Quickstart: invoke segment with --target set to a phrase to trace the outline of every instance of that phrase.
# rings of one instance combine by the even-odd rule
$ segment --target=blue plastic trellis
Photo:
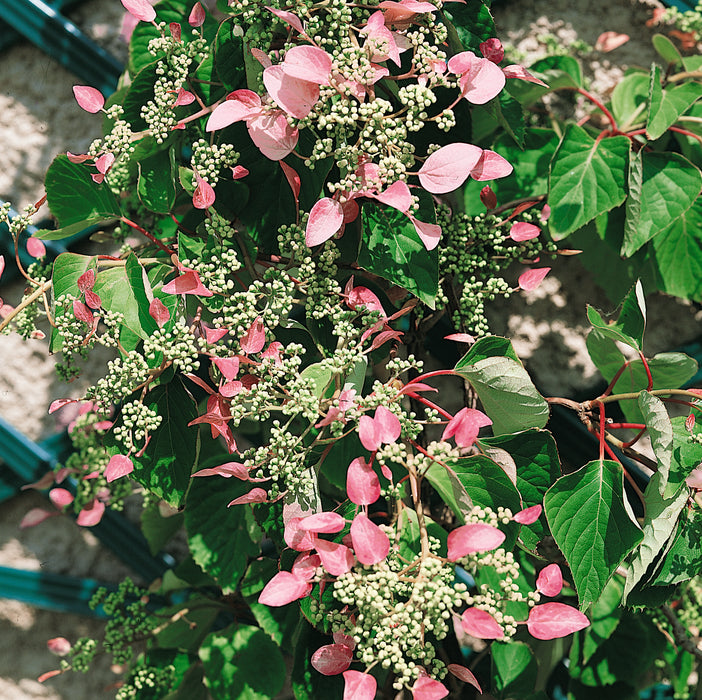
[[[68,5],[77,3],[70,0],[0,0],[0,50],[14,41],[20,35],[29,40],[81,79],[100,90],[106,97],[115,91],[123,68],[120,62],[84,35],[76,25],[62,15],[60,10]]]

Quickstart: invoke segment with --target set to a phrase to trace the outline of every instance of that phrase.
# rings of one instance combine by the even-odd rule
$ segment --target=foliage
[[[544,698],[559,684],[576,700],[603,693],[625,698],[665,677],[682,698],[698,662],[699,536],[702,434],[696,422],[700,392],[683,388],[698,366],[680,352],[646,357],[644,289],[618,255],[640,261],[646,282],[689,299],[700,300],[700,240],[699,65],[660,46],[666,66],[628,74],[605,105],[584,89],[577,59],[555,54],[529,68],[506,64],[487,3],[303,3],[221,2],[215,15],[181,0],[122,0],[136,23],[125,80],[109,101],[88,85],[73,90],[81,108],[104,115],[105,134],[84,155],[58,155],[46,176],[47,200],[58,227],[30,238],[26,295],[15,308],[4,304],[0,330],[41,337],[35,322],[48,315],[51,351],[62,352],[61,375],[70,380],[95,344],[114,348],[115,357],[81,400],[57,399],[51,411],[76,403],[79,415],[70,429],[76,453],[55,473],[51,500],[90,527],[134,490],[143,495],[142,529],[155,552],[184,530],[190,555],[145,591],[128,582],[95,600],[110,618],[101,650],[96,640],[51,641],[65,658],[56,673],[84,669],[102,649],[127,668],[118,698],[273,698],[284,685],[287,667],[296,698],[375,698],[409,692],[417,700],[489,692],[500,698]],[[551,269],[542,264],[568,236],[583,247],[586,261],[606,253],[606,270],[619,269],[611,294],[625,297],[613,318],[589,306],[587,349],[609,386],[588,402],[541,395],[508,339],[489,335],[484,303],[537,287]],[[555,404],[571,409],[599,446],[599,455],[585,464],[562,463],[548,423]],[[546,94],[574,90],[599,109],[604,121],[542,122],[530,112]],[[64,253],[49,265],[41,239],[59,239],[96,224],[107,227],[120,250],[92,255]],[[7,222],[17,245],[32,211]],[[654,459],[637,450],[643,435],[650,437]],[[77,481],[77,495],[59,485],[70,475]],[[670,417],[672,405],[684,407],[688,417]]]

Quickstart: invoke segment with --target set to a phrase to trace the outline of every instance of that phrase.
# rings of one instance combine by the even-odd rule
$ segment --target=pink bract
[[[518,281],[519,288],[525,291],[531,291],[537,288],[550,271],[551,267],[546,267],[544,268],[532,268],[521,274]]]
[[[412,687],[412,694],[413,700],[440,700],[449,694],[448,689],[440,682],[425,675],[418,678]]]
[[[339,230],[343,224],[344,216],[342,206],[338,201],[326,197],[317,201],[310,212],[305,234],[306,244],[310,247],[318,245],[333,237]]]
[[[479,161],[482,154],[482,149],[474,145],[465,143],[453,143],[442,147],[430,155],[419,170],[418,174],[421,185],[428,191],[434,194],[444,194],[455,190],[463,184]]]
[[[380,528],[371,521],[365,513],[359,512],[353,520],[350,530],[354,551],[357,558],[362,564],[369,565],[379,563],[385,559],[389,551],[390,543],[388,537]]]
[[[138,20],[142,21],[151,22],[156,18],[156,12],[147,0],[121,0],[122,4],[129,13]]]
[[[555,597],[561,592],[563,585],[563,578],[559,564],[553,563],[542,569],[537,578],[536,587],[539,592],[548,597]]]
[[[344,688],[343,700],[374,700],[377,688],[377,681],[372,675],[354,670],[346,670],[343,673],[345,683]]]
[[[134,468],[133,462],[129,457],[118,454],[111,457],[105,469],[105,477],[107,482],[110,483],[115,480],[133,472]]]
[[[589,626],[590,621],[584,614],[571,606],[559,603],[552,602],[532,607],[527,622],[527,627],[530,634],[534,637],[541,640],[547,640],[564,637],[574,632]]]
[[[320,673],[328,676],[341,674],[348,668],[353,658],[353,650],[344,644],[329,644],[321,647],[315,651],[311,658],[311,665]]]
[[[97,113],[103,108],[105,100],[100,91],[89,86],[73,86],[73,92],[76,100],[81,108],[90,113]]]
[[[376,502],[380,498],[381,490],[379,479],[376,473],[370,465],[362,457],[358,457],[351,462],[347,470],[346,487],[347,495],[352,502],[358,505],[370,505]]]
[[[306,596],[312,590],[312,585],[305,579],[285,571],[281,571],[274,576],[266,585],[259,596],[258,602],[265,605],[276,607],[282,606]]]
[[[485,611],[474,607],[466,610],[461,617],[463,628],[466,633],[477,638],[484,639],[502,639],[504,636],[504,632],[492,615]]]
[[[500,530],[485,523],[470,523],[459,527],[449,533],[447,541],[448,551],[447,556],[450,561],[456,561],[470,554],[479,553],[493,550],[500,546],[505,538],[505,534]]]

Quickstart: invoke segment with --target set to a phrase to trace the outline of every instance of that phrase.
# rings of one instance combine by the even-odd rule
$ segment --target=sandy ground
[[[99,119],[80,110],[72,99],[71,86],[80,82],[31,45],[17,45],[0,55],[0,146],[4,161],[0,173],[0,199],[11,201],[17,209],[42,197],[42,176],[54,156],[61,151],[83,152],[100,127]],[[515,299],[491,312],[494,332],[509,335],[545,391],[564,393],[591,380],[595,373],[584,347],[585,303],[609,309],[611,305],[573,259],[562,260],[539,289],[524,299]],[[603,95],[613,86],[626,64],[648,64],[654,59],[645,22],[650,12],[643,3],[626,0],[594,0],[580,5],[564,0],[520,0],[497,5],[496,16],[500,37],[531,57],[545,50],[540,35],[553,34],[566,46],[579,39],[592,45],[604,29],[629,34],[633,40],[611,53],[591,55],[588,73],[593,89]],[[46,640],[61,635],[73,640],[84,634],[100,636],[100,624],[87,618],[41,611],[13,601],[0,599],[0,700],[29,700],[35,698],[78,700],[115,696],[109,686],[116,679],[105,662],[87,676],[69,674],[40,685],[35,678],[57,665],[46,649]],[[40,495],[25,492],[0,506],[0,565],[118,582],[128,570],[99,546],[90,532],[76,527],[71,521],[54,518],[34,529],[19,531],[18,523],[29,508],[43,504]],[[13,337],[0,337],[0,415],[35,439],[55,431],[54,419],[46,415],[46,407],[57,397],[80,394],[82,385],[60,385],[43,341],[24,343]],[[681,327],[693,336],[701,331],[699,315],[694,308],[671,299],[660,299],[650,305],[649,353],[668,348],[682,341]],[[88,0],[71,16],[93,37],[116,54],[125,52],[117,37],[122,12],[119,0]],[[10,303],[18,298],[20,288],[4,286],[0,292]]]

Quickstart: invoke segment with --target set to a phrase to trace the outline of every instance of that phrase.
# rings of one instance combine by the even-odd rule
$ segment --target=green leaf
[[[87,229],[97,226],[110,224],[116,221],[116,219],[99,216],[93,218],[80,221],[73,224],[56,229],[41,229],[34,233],[33,236],[42,240],[62,240],[81,233]]]
[[[617,682],[625,682],[637,685],[651,672],[651,667],[666,646],[666,639],[656,626],[647,616],[626,611],[622,617],[619,624],[611,635],[597,650],[585,666],[571,665],[570,673],[587,686],[595,686],[601,692],[601,686],[610,686]]]
[[[529,428],[541,428],[545,426],[549,417],[548,404],[535,388],[527,372],[519,362],[507,357],[487,357],[471,365],[456,369],[457,373],[471,383],[479,397],[485,411],[492,421],[493,432],[497,435],[512,433]]]
[[[538,670],[537,662],[528,645],[519,641],[513,641],[509,643],[499,642],[493,642],[490,648],[492,663],[492,673],[495,691],[498,698],[529,698],[533,692]]]
[[[673,441],[670,468],[663,495],[666,499],[674,496],[695,467],[702,462],[702,444],[697,441],[702,433],[702,427],[696,422],[691,433],[687,430],[685,417],[679,416],[671,420],[673,431]]]
[[[93,225],[112,220],[122,215],[117,201],[106,183],[97,184],[91,179],[90,165],[71,163],[65,155],[59,155],[54,159],[47,172],[45,183],[48,204],[51,212],[63,230],[62,238]],[[65,227],[71,227],[68,233]],[[80,228],[75,230],[78,224]]]
[[[288,605],[280,607],[271,607],[258,603],[254,598],[247,602],[258,624],[278,646],[288,653],[293,651],[291,644],[293,635],[302,616],[298,605]]]
[[[690,208],[697,198],[702,186],[702,172],[683,156],[672,152],[659,153],[642,151],[631,156],[629,168],[629,194],[626,204],[626,217],[624,233],[624,240],[621,251],[622,256],[629,257],[657,234],[667,228]]]
[[[191,478],[192,484],[188,493],[185,520],[189,548],[196,563],[217,581],[225,593],[234,593],[247,567],[249,558],[259,554],[258,531],[250,508],[246,506],[227,507],[228,503],[250,491],[252,487],[250,483],[216,476]]]
[[[683,62],[683,59],[678,50],[670,39],[662,34],[656,33],[652,38],[652,42],[653,46],[656,51],[666,63],[673,64],[678,64]]]
[[[488,6],[484,3],[475,1],[464,5],[458,3],[442,11],[450,23],[446,25],[449,30],[449,43],[452,53],[458,53],[464,50],[470,50],[479,51],[479,44],[484,41],[496,35],[496,31],[493,19]]]
[[[431,251],[427,250],[416,232],[414,226],[407,216],[398,210],[371,202],[366,202],[363,207],[363,221],[364,233],[357,263],[363,268],[407,290],[433,309],[438,291],[438,252],[436,248]],[[428,208],[420,208],[416,218],[427,223],[434,223],[426,216]]]
[[[645,114],[650,84],[650,78],[648,74],[642,71],[637,70],[627,74],[615,87],[612,94],[610,107],[613,115],[621,128],[643,122],[643,118]]]
[[[421,549],[419,526],[416,511],[406,506],[402,511],[398,520],[398,531],[400,532],[399,543],[399,552],[400,556],[411,562],[415,560],[419,554]],[[437,539],[441,544],[441,552],[446,553],[447,532],[442,527],[425,515],[424,519],[428,534]]]
[[[568,55],[557,55],[544,57],[531,64],[530,69],[538,73],[549,76],[549,72],[560,72],[569,76],[573,87],[583,87],[583,78],[581,66],[577,59]]]
[[[517,362],[520,362],[519,357],[514,350],[510,340],[500,336],[486,336],[477,340],[463,357],[458,362],[455,367],[456,370],[472,365],[479,361],[489,357],[507,357]]]
[[[623,583],[620,576],[615,575],[610,579],[598,600],[594,603],[589,612],[591,623],[589,627],[579,632],[578,636],[582,639],[582,654],[580,663],[586,663],[600,646],[610,637],[618,625],[623,613],[623,609],[620,605],[622,601]]]
[[[605,319],[599,311],[588,305],[587,310],[588,319],[599,335],[625,344],[637,350],[641,350],[646,321],[646,310],[645,299],[641,283],[637,282],[624,299],[618,310],[616,321],[612,318]]]
[[[662,400],[650,394],[646,391],[642,391],[638,398],[638,405],[645,420],[653,451],[659,464],[656,474],[660,496],[664,494],[670,468],[672,454],[673,432],[672,424],[665,405]]]
[[[472,114],[473,136],[472,142],[477,144],[485,141],[497,130],[503,131],[518,148],[524,149],[526,129],[523,105],[503,89],[496,99],[490,100],[487,104],[474,106]]]
[[[168,214],[174,206],[176,194],[175,174],[176,170],[175,159],[175,150],[172,148],[160,151],[138,163],[139,171],[137,189],[140,200],[145,207],[154,213]]]
[[[306,367],[299,375],[301,379],[307,379],[312,385],[313,394],[319,399],[324,394],[332,379],[332,372],[328,365],[321,363],[315,363]]]
[[[164,697],[163,700],[208,700],[207,690],[203,684],[203,672],[201,664],[195,662],[184,675],[182,680],[176,689]]]
[[[156,637],[156,643],[161,648],[173,648],[193,651],[197,651],[220,612],[219,608],[208,599],[200,596],[194,595],[185,603],[160,609],[158,614],[165,620],[172,617],[178,617],[175,621],[167,625]],[[182,616],[177,616],[182,610],[186,614]]]
[[[141,529],[148,543],[151,554],[156,555],[171,539],[183,526],[184,517],[183,513],[175,513],[166,517],[161,515],[158,505],[154,503],[149,505],[142,510],[141,515]]]
[[[199,443],[196,427],[188,427],[188,423],[197,416],[194,403],[180,380],[177,379],[168,384],[157,386],[148,393],[144,402],[149,408],[162,417],[162,421],[158,428],[150,433],[151,439],[144,453],[140,456],[134,455],[130,456],[135,468],[130,476],[176,509],[180,506],[190,482],[190,473],[197,464]]]
[[[650,583],[654,584],[654,589],[688,580],[699,575],[702,565],[702,514],[696,509],[684,509],[678,523],[671,543],[660,567]]]
[[[509,135],[500,135],[493,145],[493,150],[510,162],[519,164],[510,175],[496,181],[493,189],[499,196],[501,202],[534,195],[542,195],[548,188],[548,170],[550,161],[559,143],[558,137],[553,130],[542,128],[527,128],[525,134],[523,146],[524,150],[520,149]]]
[[[208,635],[199,651],[199,655],[203,663],[206,684],[214,700],[265,700],[275,697],[281,690],[284,684],[286,674],[285,663],[279,648],[264,631],[256,627],[245,625],[232,625],[222,630]]]
[[[217,33],[215,48],[215,58],[214,65],[217,75],[227,91],[233,91],[246,86],[246,79],[243,49],[243,39],[236,19],[231,17],[222,22]]]
[[[472,511],[473,503],[461,481],[460,477],[451,468],[432,462],[429,468],[424,472],[424,476],[434,488],[442,499],[451,509],[461,524],[465,524],[465,517]]]
[[[139,337],[145,339],[157,328],[156,322],[148,313],[148,302],[143,291],[143,283],[141,279],[141,272],[142,268],[135,255],[130,254],[131,263],[128,271],[126,266],[110,267],[97,273],[93,291],[100,296],[103,309],[123,314],[125,326]],[[140,296],[144,295],[140,303],[130,282],[142,285]]]
[[[544,496],[544,508],[553,536],[564,555],[571,569],[582,610],[599,598],[607,582],[626,556],[642,539],[643,533],[635,522],[625,501],[621,467],[618,463],[607,460],[595,460],[575,472],[559,478]]]
[[[489,508],[495,511],[501,506],[509,509],[514,513],[518,512],[522,506],[521,498],[514,484],[502,468],[494,461],[482,454],[469,457],[456,459],[447,462],[448,466],[454,471],[455,477],[461,485],[474,505]],[[517,528],[513,528],[515,536]]]
[[[625,182],[630,143],[626,136],[605,137],[598,140],[591,137],[582,127],[570,124],[552,160],[549,176],[549,189],[548,202],[551,208],[549,226],[554,237],[563,238],[600,214],[610,210],[622,203],[626,196]]]
[[[652,242],[661,283],[660,288],[667,293],[696,301],[702,300],[702,198],[698,197],[693,205],[669,227],[655,237]]]
[[[648,118],[646,129],[646,134],[652,141],[660,138],[702,95],[702,85],[696,82],[689,82],[676,86],[672,86],[665,89],[661,88],[660,67],[653,65],[651,72],[651,86],[650,90]]]
[[[495,457],[490,451],[496,449],[505,450],[513,462],[516,475],[516,485],[522,498],[522,507],[525,508],[542,503],[544,495],[548,489],[560,475],[560,465],[556,444],[551,434],[544,430],[529,430],[514,434],[478,440],[479,447],[487,451],[494,461]],[[521,527],[520,538],[526,546],[533,550],[541,539],[547,534],[544,516],[532,525]]]
[[[634,587],[644,576],[649,567],[666,545],[675,529],[678,517],[687,502],[688,496],[688,489],[680,489],[676,495],[669,498],[663,498],[661,494],[664,490],[660,474],[656,473],[651,479],[644,494],[645,518],[643,525],[643,539],[631,558],[624,590],[624,602]]]

